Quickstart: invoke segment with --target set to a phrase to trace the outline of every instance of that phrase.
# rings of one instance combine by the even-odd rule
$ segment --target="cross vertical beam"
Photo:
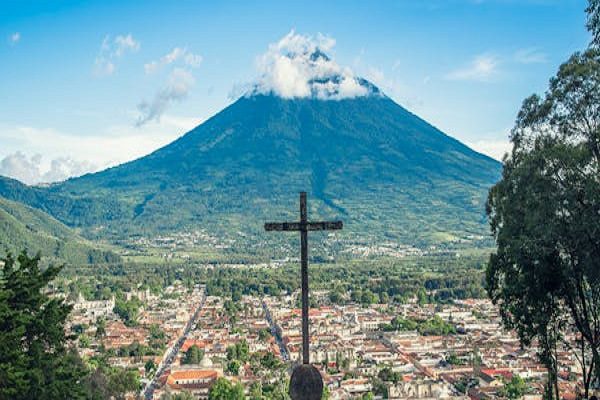
[[[308,242],[307,219],[307,209],[306,192],[300,192],[300,220],[301,252],[301,278],[302,300],[302,322],[303,356],[303,364],[309,364],[310,353],[309,348],[309,310],[308,283]]]
[[[308,270],[308,231],[339,230],[343,228],[343,221],[323,221],[309,222],[307,212],[307,197],[306,192],[300,192],[300,222],[275,222],[265,223],[264,227],[266,231],[291,231],[300,232],[301,246],[301,289],[302,311],[302,339],[303,349],[302,356],[304,365],[310,365],[309,336],[309,293]]]

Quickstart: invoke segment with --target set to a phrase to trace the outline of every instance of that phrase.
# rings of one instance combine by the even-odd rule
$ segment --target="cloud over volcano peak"
[[[340,66],[326,54],[335,46],[335,39],[319,34],[315,37],[298,34],[292,30],[279,41],[270,45],[268,51],[258,58],[258,68],[261,75],[250,94],[264,94],[271,93],[284,98],[298,98],[311,97],[326,100],[335,100],[370,95],[373,89],[364,81],[356,77],[349,68]]]

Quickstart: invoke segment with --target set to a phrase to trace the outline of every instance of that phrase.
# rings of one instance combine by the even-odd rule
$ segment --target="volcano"
[[[256,233],[261,229],[263,220],[294,217],[297,192],[309,192],[312,217],[344,219],[345,234],[367,240],[396,240],[417,245],[428,245],[467,237],[486,236],[488,231],[484,208],[488,189],[500,178],[501,164],[453,139],[396,103],[368,81],[359,80],[367,94],[350,98],[324,99],[317,94],[301,98],[284,98],[273,93],[251,92],[170,144],[142,158],[96,173],[76,178],[45,188],[30,188],[8,179],[0,180],[0,195],[42,209],[69,226],[78,227],[87,236],[121,238],[135,234],[148,235],[201,228],[217,234],[232,232]]]

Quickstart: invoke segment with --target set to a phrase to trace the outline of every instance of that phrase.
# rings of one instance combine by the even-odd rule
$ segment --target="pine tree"
[[[62,267],[51,266],[42,271],[39,267],[40,256],[30,257],[24,251],[16,259],[10,255],[5,258],[0,277],[0,350],[0,399],[76,399],[85,398],[81,383],[86,375],[86,369],[76,352],[68,349],[66,345],[67,339],[64,328],[65,322],[71,309],[62,299],[50,297],[45,291],[48,285],[58,274]]]

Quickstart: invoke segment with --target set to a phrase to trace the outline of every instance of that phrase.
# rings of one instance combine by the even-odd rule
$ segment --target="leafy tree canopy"
[[[583,337],[579,359],[583,367],[586,392],[594,376],[600,376],[600,152],[600,49],[592,47],[584,52],[576,53],[561,66],[544,96],[534,95],[525,100],[511,135],[514,150],[505,160],[502,180],[490,190],[487,207],[498,250],[491,255],[486,274],[487,291],[492,300],[499,305],[505,325],[516,330],[522,343],[528,346],[535,338],[540,342],[542,360],[549,369],[554,395],[558,398],[556,344],[563,341],[563,333],[572,325]],[[591,352],[593,357],[581,357],[584,352]]]
[[[221,377],[216,380],[214,384],[210,387],[209,392],[208,400],[244,400],[244,390],[240,383],[233,384],[225,378]]]

